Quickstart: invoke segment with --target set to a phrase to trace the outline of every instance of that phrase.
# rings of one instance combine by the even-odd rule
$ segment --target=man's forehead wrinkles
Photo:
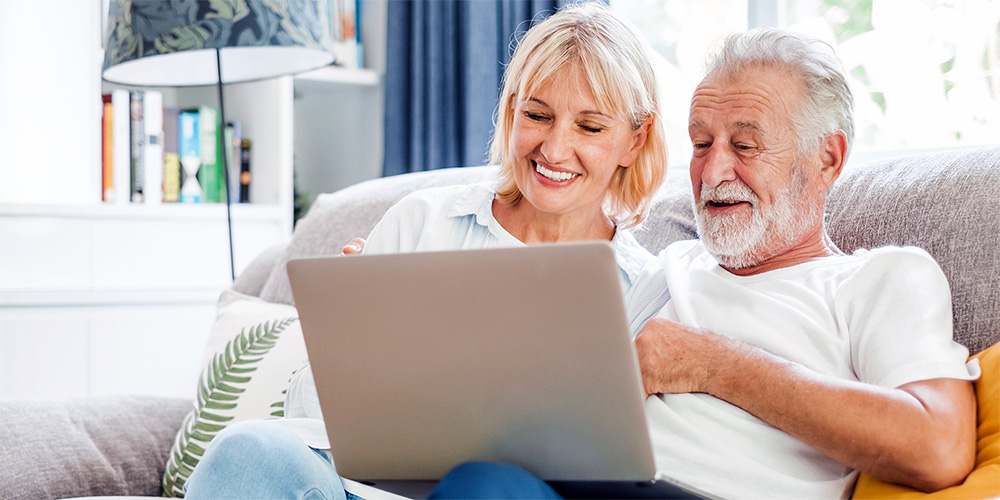
[[[740,86],[740,88],[734,88],[730,86],[719,86],[709,85],[696,88],[694,95],[695,99],[699,98],[718,99],[726,101],[745,99],[757,101],[765,101],[774,97],[774,90],[766,86]]]
[[[700,98],[696,96],[693,100],[691,110],[693,114],[701,110],[712,112],[713,111],[731,112],[735,111],[748,112],[755,114],[767,114],[776,104],[773,100],[754,94],[747,94],[742,97],[732,95]]]

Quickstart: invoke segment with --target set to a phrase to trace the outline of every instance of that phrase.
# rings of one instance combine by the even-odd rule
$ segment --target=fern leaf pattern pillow
[[[305,347],[295,307],[266,302],[258,298],[227,290],[220,297],[215,321],[207,341],[193,409],[185,418],[175,438],[164,470],[163,489],[165,497],[182,497],[184,484],[200,460],[212,439],[228,426],[245,420],[279,418],[284,414],[285,391],[294,372],[304,366],[307,360]]]

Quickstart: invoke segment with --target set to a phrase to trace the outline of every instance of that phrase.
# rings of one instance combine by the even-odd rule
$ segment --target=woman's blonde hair
[[[598,105],[616,114],[637,129],[648,119],[650,124],[645,142],[632,166],[618,168],[613,177],[604,206],[605,213],[621,227],[630,227],[640,224],[648,214],[651,196],[663,182],[667,161],[667,149],[659,107],[656,80],[649,56],[649,48],[635,27],[611,12],[609,8],[596,3],[584,3],[567,6],[528,30],[518,45],[505,71],[490,149],[489,161],[500,166],[500,183],[496,192],[503,202],[518,203],[523,197],[515,182],[513,161],[509,153],[515,106],[519,97],[532,95],[566,65],[578,63],[583,68]]]

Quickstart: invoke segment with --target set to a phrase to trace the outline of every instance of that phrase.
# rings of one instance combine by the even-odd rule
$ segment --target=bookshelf
[[[41,3],[17,2],[0,8],[0,36],[28,28],[9,10],[60,12],[56,19],[67,38],[94,42],[67,45],[40,41],[28,48],[34,54],[15,54],[14,43],[0,44],[0,61],[47,61],[22,72],[26,78],[0,77],[0,147],[9,153],[0,170],[0,230],[0,399],[51,399],[131,393],[191,397],[200,366],[202,349],[215,317],[215,304],[221,291],[231,286],[225,204],[214,203],[110,204],[101,203],[101,94],[117,88],[101,81],[100,0],[53,0]],[[242,122],[244,137],[253,141],[251,203],[232,205],[235,266],[238,276],[261,251],[290,239],[293,227],[293,177],[317,178],[324,191],[381,175],[381,91],[380,70],[328,68],[302,75],[225,86],[227,120]],[[215,87],[161,88],[164,106],[218,105]],[[357,163],[349,178],[328,179],[327,171]],[[349,147],[366,151],[360,161],[345,152]],[[339,130],[349,131],[346,138],[330,137]],[[385,22],[377,16],[364,24]]]

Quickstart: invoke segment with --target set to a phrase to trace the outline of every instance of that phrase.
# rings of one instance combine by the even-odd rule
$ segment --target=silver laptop
[[[423,496],[452,468],[466,461],[493,461],[517,465],[532,472],[567,497],[628,497],[693,498],[695,489],[657,479],[643,406],[644,393],[626,319],[613,251],[607,242],[542,244],[518,248],[292,259],[287,268],[338,474],[384,490],[412,496]]]

